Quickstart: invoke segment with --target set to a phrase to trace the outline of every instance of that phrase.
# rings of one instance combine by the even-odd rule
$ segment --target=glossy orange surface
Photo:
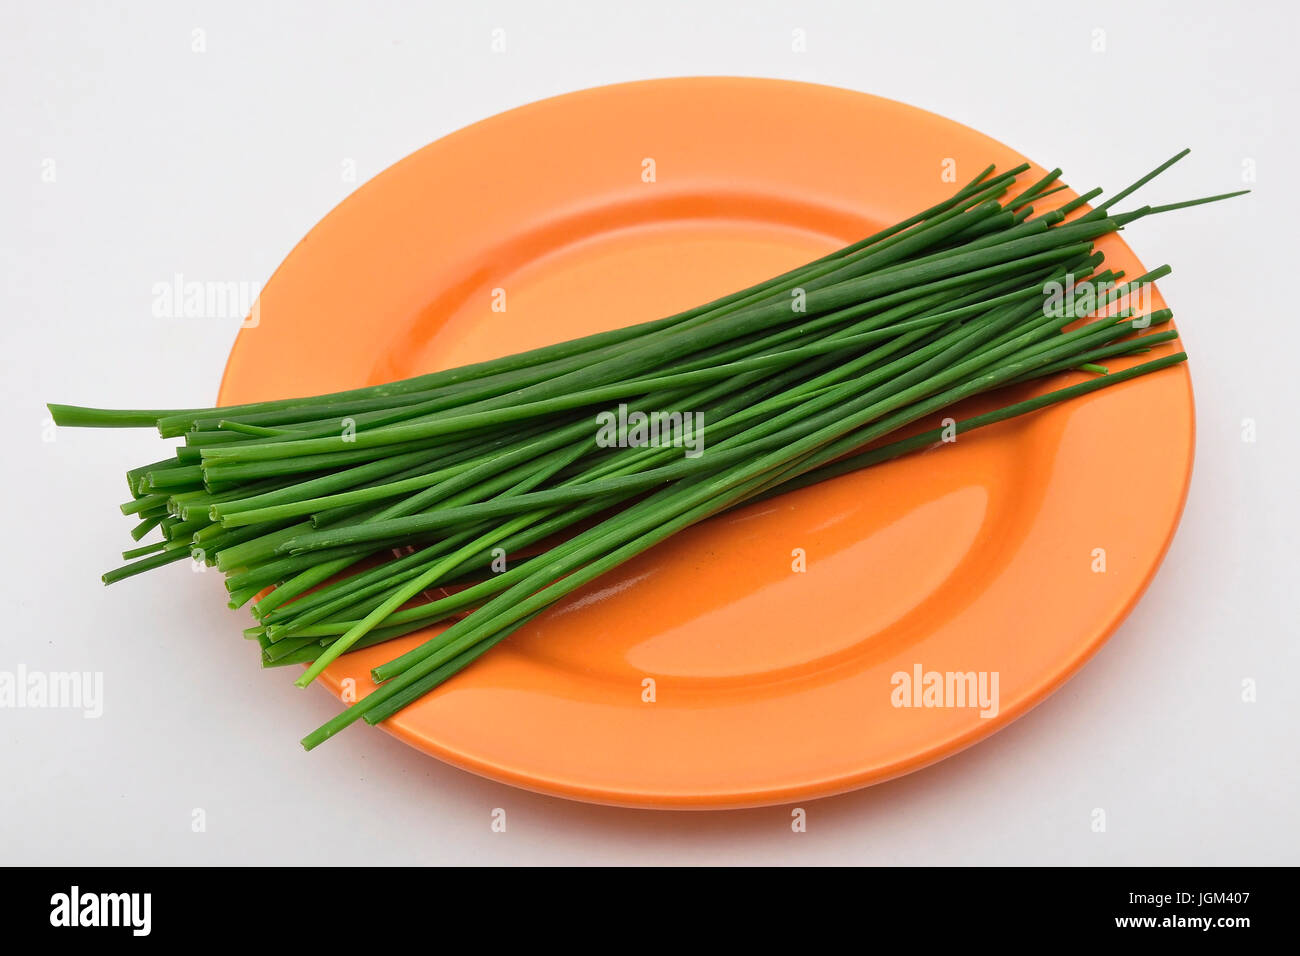
[[[737,807],[827,795],[906,773],[957,751],[1018,717],[1062,683],[1114,630],[1147,586],[1177,526],[1190,476],[1194,426],[1189,376],[1184,365],[896,461],[716,518],[685,532],[562,602],[455,679],[387,723],[387,730],[414,746],[471,771],[532,789],[596,802],[653,807]],[[327,216],[292,252],[262,292],[260,324],[239,334],[219,398],[234,403],[373,384],[671,313],[785,270],[936,202],[956,188],[941,175],[951,160],[962,183],[991,161],[1006,169],[1022,160],[1013,150],[957,123],[895,102],[834,88],[771,80],[707,78],[628,83],[545,100],[489,119],[429,145],[366,184]],[[895,707],[893,675],[922,671],[998,673],[997,715],[969,707]],[[418,642],[411,637],[345,656],[324,675],[336,693],[346,676],[365,694],[369,669]],[[1101,243],[1112,268],[1142,270],[1125,244],[1111,236]],[[505,312],[492,310],[496,289],[505,289]],[[654,703],[643,700],[645,679],[655,681]]]

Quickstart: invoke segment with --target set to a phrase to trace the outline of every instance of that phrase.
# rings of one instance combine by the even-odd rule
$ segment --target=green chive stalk
[[[1063,188],[1060,168],[1024,185],[1025,165],[999,174],[991,165],[947,198],[905,220],[764,282],[668,317],[396,382],[218,408],[119,410],[50,405],[56,424],[88,427],[151,427],[183,443],[170,456],[128,471],[129,500],[118,509],[134,521],[124,565],[103,575],[107,584],[192,556],[222,571],[232,608],[250,604],[256,623],[244,635],[256,640],[261,666],[307,665],[295,683],[305,687],[342,655],[449,621],[445,629],[372,671],[378,688],[302,740],[309,750],[356,720],[381,722],[437,687],[569,594],[676,533],[713,515],[944,443],[940,428],[907,433],[919,422],[979,394],[1004,395],[1002,406],[948,426],[961,435],[1181,364],[1168,309],[1140,315],[1132,302],[1170,270],[1165,266],[1129,280],[1106,267],[1097,240],[1144,218],[1234,197],[1236,192],[1118,212],[1117,205],[1186,155],[1185,150],[1089,210],[1099,188],[1037,214],[1034,209]],[[623,407],[683,422],[704,416],[709,442],[695,453],[637,440],[625,421],[611,443],[596,428]],[[1046,288],[1070,280],[1099,287],[1086,312],[1045,309]],[[1164,353],[1114,372],[1101,363],[1154,352]],[[1081,375],[1086,379],[1043,390],[1043,383]],[[492,567],[499,555],[510,555],[507,570]]]

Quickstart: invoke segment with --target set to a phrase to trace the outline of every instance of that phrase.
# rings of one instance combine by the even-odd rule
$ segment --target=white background
[[[1070,863],[1299,863],[1297,729],[1295,381],[1299,339],[1290,286],[1296,269],[1297,7],[1292,4],[677,3],[485,4],[164,3],[79,5],[5,1],[0,29],[0,357],[4,397],[1,669],[103,671],[105,714],[97,721],[66,711],[0,710],[0,863]],[[353,731],[308,756],[296,740],[337,708],[327,694],[294,690],[282,670],[258,671],[214,576],[188,578],[184,565],[104,590],[97,578],[122,546],[124,523],[112,517],[126,467],[160,457],[151,432],[63,431],[47,442],[45,400],[119,406],[199,406],[212,400],[237,323],[152,318],[152,285],[176,274],[261,284],[304,232],[355,187],[340,175],[351,158],[360,183],[429,141],[486,116],[545,96],[610,82],[688,74],[762,75],[823,82],[892,97],[962,121],[1083,182],[1116,188],[1186,144],[1194,153],[1141,198],[1162,201],[1241,187],[1246,160],[1257,170],[1256,193],[1241,201],[1147,221],[1128,240],[1148,265],[1176,265],[1161,289],[1175,309],[1192,359],[1200,431],[1188,510],[1164,567],[1140,606],[1086,669],[1025,719],[934,768],[864,791],[808,804],[808,832],[791,833],[789,807],[722,813],[627,811],[531,795],[449,768],[377,732]],[[507,833],[489,830],[495,807],[507,809]],[[491,53],[492,29],[506,30],[507,52]],[[192,809],[206,810],[207,832],[191,832]],[[791,51],[794,29],[807,31],[807,53]],[[1258,682],[1258,702],[1241,701],[1246,678]],[[1090,829],[1096,807],[1107,811],[1106,833]],[[1257,442],[1242,442],[1244,418],[1257,422]],[[205,30],[206,52],[192,51],[194,29]]]

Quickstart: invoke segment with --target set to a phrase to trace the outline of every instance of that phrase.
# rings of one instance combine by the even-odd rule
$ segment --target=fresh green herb
[[[50,405],[57,424],[96,427],[156,426],[163,437],[184,439],[172,457],[128,471],[129,500],[119,510],[134,517],[136,542],[157,529],[163,539],[122,553],[129,564],[103,575],[106,584],[192,555],[224,572],[231,606],[250,605],[257,623],[244,636],[256,639],[264,666],[308,664],[296,683],[304,687],[340,655],[456,618],[444,631],[372,671],[378,688],[303,739],[308,750],[359,718],[378,723],[426,694],[564,596],[679,531],[718,513],[929,447],[943,437],[939,428],[897,438],[898,432],[976,394],[1082,373],[1094,377],[1026,397],[1010,393],[1007,405],[949,426],[963,433],[1168,368],[1186,359],[1181,351],[1112,372],[1099,360],[1147,353],[1178,338],[1175,331],[1146,331],[1170,320],[1167,309],[1144,313],[1134,304],[1168,266],[1129,280],[1104,268],[1096,240],[1147,216],[1228,198],[1235,193],[1115,213],[1114,206],[1183,156],[1185,150],[1095,208],[1074,216],[1100,189],[1036,216],[1032,205],[1061,190],[1059,169],[1012,193],[1026,166],[999,174],[990,166],[950,198],[884,230],[771,280],[676,315],[505,357],[368,388],[221,408],[121,411]],[[670,443],[649,441],[614,411],[631,407],[677,429]],[[1101,294],[1058,310],[1045,307],[1046,291],[1070,283],[1091,283]],[[515,554],[508,571],[490,573],[492,557]]]

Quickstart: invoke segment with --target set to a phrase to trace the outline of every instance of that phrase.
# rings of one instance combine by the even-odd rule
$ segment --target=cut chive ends
[[[47,408],[55,425],[69,427],[154,427],[159,419],[169,415],[188,414],[188,412],[173,410],[114,410],[49,403]]]
[[[1167,309],[1151,309],[1147,296],[1168,265],[1130,279],[1107,267],[1097,240],[1144,218],[1238,197],[1243,191],[1117,212],[1114,207],[1186,155],[1186,149],[1090,210],[1101,189],[1061,203],[1060,169],[1022,183],[1028,165],[1001,173],[991,166],[935,206],[787,273],[662,319],[374,387],[220,408],[115,410],[50,404],[50,416],[61,427],[151,427],[180,442],[170,456],[127,472],[130,500],[118,507],[133,522],[124,565],[103,575],[105,585],[187,558],[224,575],[230,607],[250,606],[255,624],[244,631],[264,667],[305,665],[293,683],[306,687],[341,655],[445,624],[441,630],[372,670],[373,689],[301,741],[309,751],[357,720],[379,724],[429,693],[572,592],[672,536],[714,515],[931,447],[946,438],[943,428],[911,433],[974,395],[997,395],[1002,405],[948,425],[959,435],[1169,369],[1185,361]],[[649,441],[629,411],[677,424],[672,443]],[[1026,382],[1051,386],[1024,398]]]

